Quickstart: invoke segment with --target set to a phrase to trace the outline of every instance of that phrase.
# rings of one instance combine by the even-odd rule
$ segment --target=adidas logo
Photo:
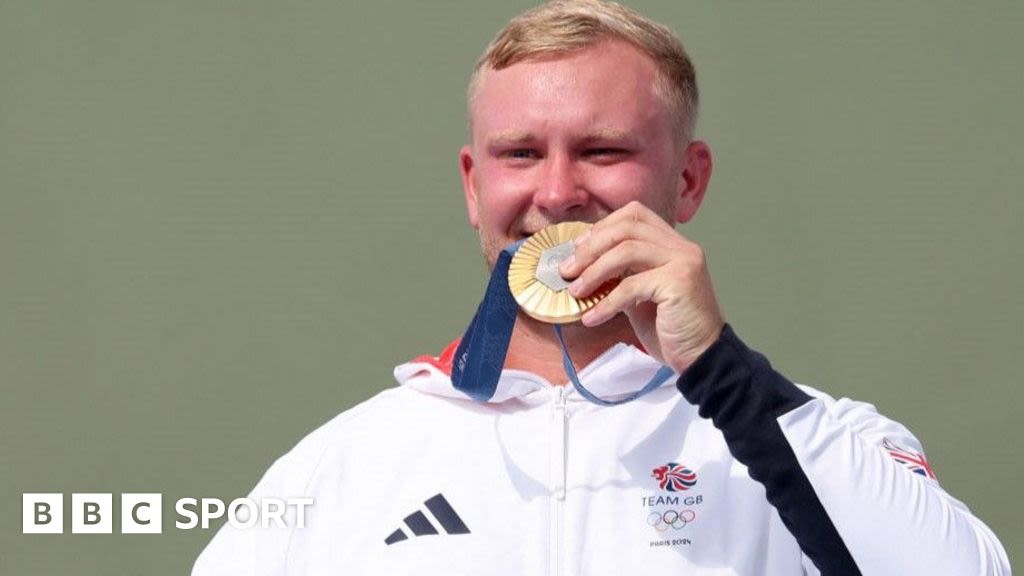
[[[405,517],[403,521],[408,530],[415,536],[434,535],[439,533],[434,524],[438,524],[448,535],[467,534],[471,532],[442,494],[438,494],[424,501],[425,506],[436,522],[432,524],[427,514],[419,510]],[[386,545],[391,545],[408,539],[406,532],[400,527],[389,535],[385,540]]]

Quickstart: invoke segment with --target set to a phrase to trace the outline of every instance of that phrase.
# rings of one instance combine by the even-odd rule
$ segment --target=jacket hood
[[[630,344],[619,343],[606,350],[592,362],[578,372],[579,379],[589,391],[600,397],[612,400],[624,397],[642,388],[662,366],[660,362]],[[427,394],[465,400],[471,398],[452,385],[451,376],[453,357],[460,341],[456,339],[447,345],[439,356],[422,355],[395,368],[394,375],[398,383]],[[539,376],[522,370],[504,369],[502,373],[494,395],[487,403],[500,403],[551,388],[552,384]],[[567,400],[585,400],[569,383],[566,387]],[[676,374],[661,386],[673,385],[678,378]]]

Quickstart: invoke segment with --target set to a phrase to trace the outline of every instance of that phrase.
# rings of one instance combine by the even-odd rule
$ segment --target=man
[[[499,289],[504,279],[503,251],[554,222],[593,222],[560,269],[574,296],[583,297],[613,279],[620,283],[576,324],[564,328],[565,351],[550,326],[520,313],[509,326],[507,353],[490,338],[481,353],[505,357],[494,389],[473,401],[452,380],[477,384],[465,368],[481,354],[454,341],[440,357],[422,357],[395,369],[401,385],[342,414],[306,438],[271,468],[250,497],[314,497],[304,528],[222,529],[196,563],[194,574],[632,574],[639,570],[683,574],[1009,574],[1005,551],[987,527],[939,487],[912,433],[865,405],[794,385],[777,373],[723,322],[700,247],[675,232],[672,223],[691,220],[701,204],[713,168],[709,146],[693,137],[698,98],[693,69],[678,40],[669,31],[616,4],[581,0],[550,3],[520,16],[505,27],[481,58],[469,86],[471,140],[459,155],[468,212]],[[566,355],[579,368],[578,382],[602,400],[630,399],[668,365],[674,377],[638,400],[612,408],[589,402],[567,380]],[[464,342],[492,310],[486,299]]]

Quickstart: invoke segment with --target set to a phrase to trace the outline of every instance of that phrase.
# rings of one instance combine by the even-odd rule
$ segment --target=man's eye
[[[606,147],[599,147],[597,148],[593,148],[586,150],[585,155],[594,157],[609,156],[617,156],[625,154],[626,150],[620,148]]]
[[[529,149],[514,149],[506,152],[506,156],[510,158],[517,159],[531,159],[537,157],[536,151]]]

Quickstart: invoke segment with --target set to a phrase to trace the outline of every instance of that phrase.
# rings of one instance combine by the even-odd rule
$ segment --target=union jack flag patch
[[[892,458],[912,472],[932,479],[936,479],[934,472],[923,453],[919,453],[902,447],[887,439],[883,439],[883,447]]]

